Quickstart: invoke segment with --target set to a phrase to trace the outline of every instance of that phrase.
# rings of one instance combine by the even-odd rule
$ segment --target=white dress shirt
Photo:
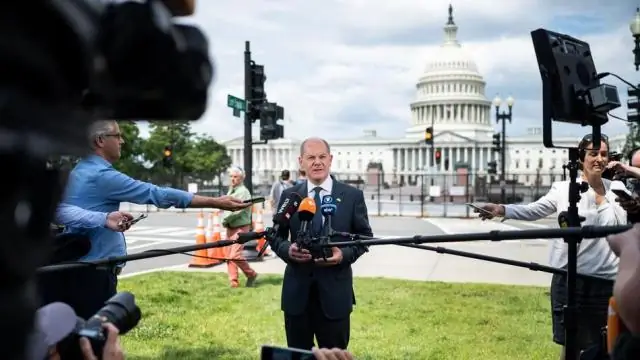
[[[331,195],[332,191],[333,181],[331,176],[327,176],[327,177],[320,185],[314,185],[311,181],[307,179],[307,186],[308,196],[313,200],[316,195],[314,189],[318,186],[322,188],[319,195],[320,199],[327,195]],[[322,219],[323,225],[325,220],[323,215]],[[318,208],[317,211],[321,211]]]
[[[627,221],[627,212],[614,200],[618,197],[610,190],[619,189],[629,193],[622,182],[603,179],[603,183],[605,190],[605,199],[600,205],[596,205],[596,193],[591,187],[584,193],[580,193],[581,199],[577,205],[579,214],[585,217],[584,225],[608,226],[615,225],[625,225]],[[619,259],[610,248],[605,237],[592,239],[583,239],[579,245],[578,252],[577,273],[592,275],[614,280],[618,270]],[[569,181],[561,181],[553,183],[548,193],[533,203],[522,205],[505,205],[505,218],[510,219],[533,221],[568,210],[569,204]],[[561,268],[567,266],[568,247],[563,239],[552,239],[550,243],[550,249],[549,260],[550,266]]]

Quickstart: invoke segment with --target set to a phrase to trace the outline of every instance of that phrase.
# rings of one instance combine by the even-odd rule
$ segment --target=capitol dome
[[[410,104],[412,114],[411,127],[406,130],[407,137],[414,138],[423,138],[426,127],[433,126],[435,136],[444,132],[454,132],[465,137],[482,139],[490,137],[493,131],[490,116],[491,103],[485,95],[485,88],[486,84],[472,56],[462,47],[457,38],[458,26],[454,23],[453,8],[450,4],[448,20],[444,27],[444,40],[440,47],[431,60],[426,66],[416,85],[416,100]]]

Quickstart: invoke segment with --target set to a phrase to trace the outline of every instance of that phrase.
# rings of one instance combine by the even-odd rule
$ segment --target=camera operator
[[[66,360],[61,355],[61,347],[72,346],[79,346],[84,360],[97,360],[98,358],[94,352],[90,343],[86,338],[82,337],[78,339],[71,336],[77,324],[77,316],[71,307],[65,303],[56,302],[44,306],[37,310],[34,330],[30,337],[28,344],[28,360]],[[124,360],[124,354],[119,341],[119,330],[112,324],[106,322],[103,326],[108,335],[103,350],[101,359],[106,360]]]
[[[577,271],[582,274],[591,275],[610,280],[589,280],[577,279],[578,335],[578,345],[582,351],[601,343],[601,329],[606,326],[608,305],[613,289],[613,281],[618,270],[618,258],[609,246],[605,238],[583,240],[579,245]],[[603,134],[600,149],[593,149],[592,136],[587,134],[578,144],[581,175],[578,180],[586,181],[589,185],[588,191],[582,194],[578,206],[580,216],[585,217],[584,225],[621,225],[627,223],[627,215],[623,208],[615,201],[617,197],[611,190],[616,189],[625,190],[622,182],[603,179],[602,174],[607,165],[609,144],[607,137]],[[484,219],[500,216],[510,219],[533,221],[567,210],[569,205],[569,181],[554,182],[547,194],[535,202],[525,205],[510,205],[486,204],[483,208],[491,214],[480,213],[480,217]],[[563,322],[563,309],[566,304],[566,276],[553,275],[550,289],[552,310],[553,340],[564,348],[560,359],[564,359],[565,330]],[[556,239],[551,243],[550,262],[552,267],[567,268],[567,245],[563,239]]]
[[[607,239],[611,248],[614,252],[620,258],[619,269],[614,288],[614,295],[618,308],[618,313],[629,333],[620,334],[614,347],[613,352],[612,360],[628,360],[640,358],[640,301],[637,300],[640,298],[640,224],[635,224],[633,228],[623,233],[610,236]]]

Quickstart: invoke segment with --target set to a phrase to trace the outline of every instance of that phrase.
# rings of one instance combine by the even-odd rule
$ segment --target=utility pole
[[[253,122],[251,116],[250,111],[244,111],[244,161],[245,181],[245,185],[251,194],[253,194],[252,183],[253,185],[252,176],[252,141],[253,143],[252,134],[252,126]],[[246,107],[249,109],[251,100],[251,90],[252,86],[251,81],[251,69],[252,71],[251,62],[250,42],[245,40],[244,65],[244,80],[245,84],[244,94],[244,98],[247,103]]]

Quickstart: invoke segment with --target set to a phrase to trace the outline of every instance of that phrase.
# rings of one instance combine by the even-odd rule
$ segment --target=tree
[[[191,137],[195,134],[191,132],[190,123],[173,121],[171,122],[163,122],[151,123],[150,128],[150,137],[144,142],[143,151],[145,160],[152,164],[150,170],[154,176],[154,181],[164,180],[172,182],[173,186],[178,186],[178,179],[184,174],[190,172],[190,167],[186,160],[186,153],[191,149],[192,143]],[[166,146],[173,146],[173,166],[169,168],[164,167],[162,160],[164,150]]]
[[[216,142],[213,137],[201,133],[193,142],[191,148],[186,154],[186,161],[190,170],[190,175],[196,178],[211,178],[216,176],[231,165],[231,159],[228,155],[225,146]]]
[[[640,147],[640,128],[639,124],[635,123],[629,123],[629,129],[628,134],[626,138],[625,144],[622,151],[625,158],[630,151],[636,148]]]
[[[147,171],[143,164],[143,151],[144,139],[140,137],[140,132],[136,123],[132,121],[118,121],[119,127],[124,140],[121,150],[121,158],[113,165],[116,169],[136,179],[143,179],[147,178]]]

